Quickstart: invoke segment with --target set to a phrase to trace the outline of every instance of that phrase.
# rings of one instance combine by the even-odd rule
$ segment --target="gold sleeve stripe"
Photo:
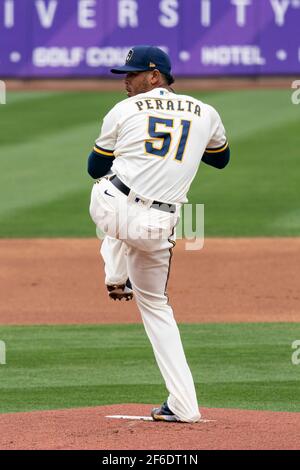
[[[95,146],[93,149],[95,152],[101,155],[110,156],[114,156],[112,151],[107,151],[101,150]]]
[[[229,144],[227,141],[226,143],[223,147],[215,149],[206,149],[205,153],[220,153],[227,149],[229,145]]]

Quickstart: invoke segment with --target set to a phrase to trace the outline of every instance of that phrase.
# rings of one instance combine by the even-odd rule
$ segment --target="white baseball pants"
[[[179,331],[166,295],[166,290],[174,242],[171,238],[179,215],[150,208],[151,202],[145,201],[141,204],[135,202],[136,194],[130,193],[128,197],[123,194],[108,180],[104,178],[94,185],[91,197],[90,214],[97,227],[107,235],[102,244],[101,251],[105,264],[106,284],[121,284],[130,278],[138,307],[140,311],[146,332],[152,345],[156,360],[169,392],[168,405],[172,412],[181,420],[187,422],[196,422],[200,419],[200,415],[193,378],[185,357]]]

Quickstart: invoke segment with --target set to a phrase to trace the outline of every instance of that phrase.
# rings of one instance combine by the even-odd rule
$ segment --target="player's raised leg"
[[[105,283],[107,287],[110,298],[114,300],[132,300],[133,294],[131,287],[131,284],[128,278],[127,263],[127,249],[126,244],[122,241],[106,235],[102,243],[100,251],[105,263]]]

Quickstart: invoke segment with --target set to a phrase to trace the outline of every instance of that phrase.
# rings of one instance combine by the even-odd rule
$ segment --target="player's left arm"
[[[216,168],[221,169],[225,168],[228,164],[230,160],[230,149],[225,130],[224,126],[218,113],[213,107],[208,106],[211,116],[212,130],[211,137],[203,156],[202,161],[208,165],[212,166]]]
[[[95,146],[93,150],[90,154],[88,158],[88,172],[92,178],[97,179],[102,177],[106,175],[110,170],[113,164],[115,158],[112,150],[104,149],[99,146],[95,144]]]
[[[202,158],[202,161],[208,165],[212,166],[216,168],[221,169],[225,168],[228,164],[230,160],[230,149],[228,141],[226,141],[226,143],[219,147],[213,148],[207,148]]]
[[[92,178],[97,179],[102,177],[106,175],[110,170],[113,164],[114,158],[114,150],[117,139],[117,127],[116,114],[113,109],[105,116],[101,130],[100,135],[96,141],[93,149],[88,158],[88,172]]]

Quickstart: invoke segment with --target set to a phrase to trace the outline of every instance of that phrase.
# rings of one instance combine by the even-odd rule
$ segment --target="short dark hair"
[[[172,75],[168,74],[162,74],[162,75],[167,83],[169,85],[173,84],[175,81],[174,77]]]

